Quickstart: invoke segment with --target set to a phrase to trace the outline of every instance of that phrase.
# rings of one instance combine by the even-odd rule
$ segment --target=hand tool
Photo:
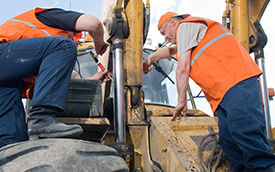
[[[98,61],[97,56],[100,54],[95,54],[91,51],[89,51],[89,52],[93,59],[98,65],[100,69],[104,72],[106,70],[102,64]],[[107,75],[112,81],[112,78],[109,73],[108,71]]]

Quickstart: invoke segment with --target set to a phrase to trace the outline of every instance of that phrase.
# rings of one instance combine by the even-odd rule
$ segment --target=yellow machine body
[[[212,126],[213,132],[218,133],[218,121],[217,117],[211,117],[199,110],[188,109],[187,117],[174,121],[170,121],[174,108],[162,105],[146,104],[144,100],[142,65],[142,53],[144,38],[144,8],[150,5],[148,0],[145,6],[141,0],[105,0],[102,4],[101,20],[108,24],[111,18],[113,10],[117,8],[123,8],[125,13],[129,31],[129,35],[124,40],[123,56],[124,68],[124,80],[125,90],[124,88],[126,123],[126,141],[134,145],[134,170],[147,172],[160,170],[169,172],[180,171],[203,171],[203,166],[202,161],[206,161],[212,152],[214,143],[212,139],[206,139],[204,144],[200,143],[211,131],[208,126]],[[225,0],[226,10],[223,17],[227,19],[225,24],[229,26],[234,34],[248,51],[251,45],[248,40],[254,33],[250,25],[250,23],[260,19],[269,1],[251,0]],[[92,118],[88,120],[83,119],[77,122],[90,129],[91,131],[100,130],[104,128],[106,132],[102,133],[102,139],[99,139],[102,143],[107,145],[115,141],[117,134],[115,130],[105,128],[111,125],[106,118]],[[102,64],[112,73],[112,64],[111,49],[100,58]],[[102,85],[104,110],[108,106],[111,84],[110,82]],[[226,159],[222,158],[219,163],[217,171],[233,171],[231,164]],[[108,30],[104,35],[108,40]],[[87,127],[94,124],[95,128]],[[81,47],[87,48],[91,45]],[[130,160],[126,158],[127,164]],[[214,162],[209,166],[214,166]],[[214,141],[216,136],[213,136]]]

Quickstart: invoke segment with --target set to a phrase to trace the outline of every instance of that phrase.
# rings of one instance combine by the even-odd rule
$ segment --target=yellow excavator
[[[190,171],[234,171],[232,165],[227,159],[219,145],[217,117],[208,115],[196,107],[196,102],[204,98],[203,93],[199,92],[196,96],[192,94],[192,88],[188,87],[188,106],[187,117],[177,121],[170,121],[176,104],[177,96],[175,82],[175,69],[178,61],[172,56],[154,63],[154,70],[147,75],[143,75],[142,64],[144,58],[157,50],[143,46],[146,41],[150,24],[150,1],[134,0],[103,0],[101,18],[106,28],[105,38],[109,43],[109,50],[98,60],[111,72],[112,80],[103,84],[98,81],[80,79],[93,74],[98,70],[98,62],[93,59],[94,52],[92,39],[88,34],[78,47],[78,59],[72,75],[65,112],[58,114],[60,121],[70,124],[80,124],[85,132],[77,138],[47,139],[17,143],[1,148],[0,155],[0,171],[130,171],[141,172],[162,171],[167,172]],[[222,20],[223,25],[229,28],[249,53],[254,53],[255,61],[264,73],[261,77],[260,81],[266,125],[266,135],[271,147],[275,149],[274,135],[275,129],[271,130],[269,105],[268,101],[274,96],[274,90],[267,88],[265,73],[265,61],[263,49],[267,42],[267,38],[261,25],[260,20],[270,0],[225,0],[225,10]],[[159,47],[170,45],[166,42],[159,45]]]

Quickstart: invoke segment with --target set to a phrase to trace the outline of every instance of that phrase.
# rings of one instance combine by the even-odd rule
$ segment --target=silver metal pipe
[[[124,78],[123,53],[123,49],[121,48],[115,48],[113,51],[113,64],[114,70],[113,74],[114,94],[114,111],[116,124],[116,128],[118,136],[116,140],[116,142],[125,142],[126,140],[126,129],[125,124],[126,126],[125,106],[124,86]],[[114,40],[113,44],[119,43],[117,44],[119,44],[123,43],[123,39],[116,39],[118,40]]]
[[[263,71],[263,74],[259,77],[260,83],[260,88],[262,95],[263,104],[264,108],[264,112],[266,124],[266,135],[267,139],[271,139],[272,137],[271,125],[270,110],[269,105],[268,92],[266,79],[265,64],[265,60],[262,56],[262,58],[258,58],[257,57],[256,62],[261,70]]]
[[[196,106],[192,92],[190,88],[190,85],[188,85],[188,94],[191,102],[192,108],[192,109],[197,110]]]

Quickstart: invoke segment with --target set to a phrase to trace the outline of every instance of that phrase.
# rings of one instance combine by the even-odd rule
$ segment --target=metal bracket
[[[109,38],[107,41],[112,44],[115,39],[124,39],[128,37],[129,36],[129,32],[126,15],[124,9],[122,8],[115,8],[113,11],[113,15],[111,20],[106,20],[105,23],[107,30],[108,33],[110,37]],[[120,47],[118,48],[122,48],[124,47]],[[116,46],[115,48],[117,48]]]

